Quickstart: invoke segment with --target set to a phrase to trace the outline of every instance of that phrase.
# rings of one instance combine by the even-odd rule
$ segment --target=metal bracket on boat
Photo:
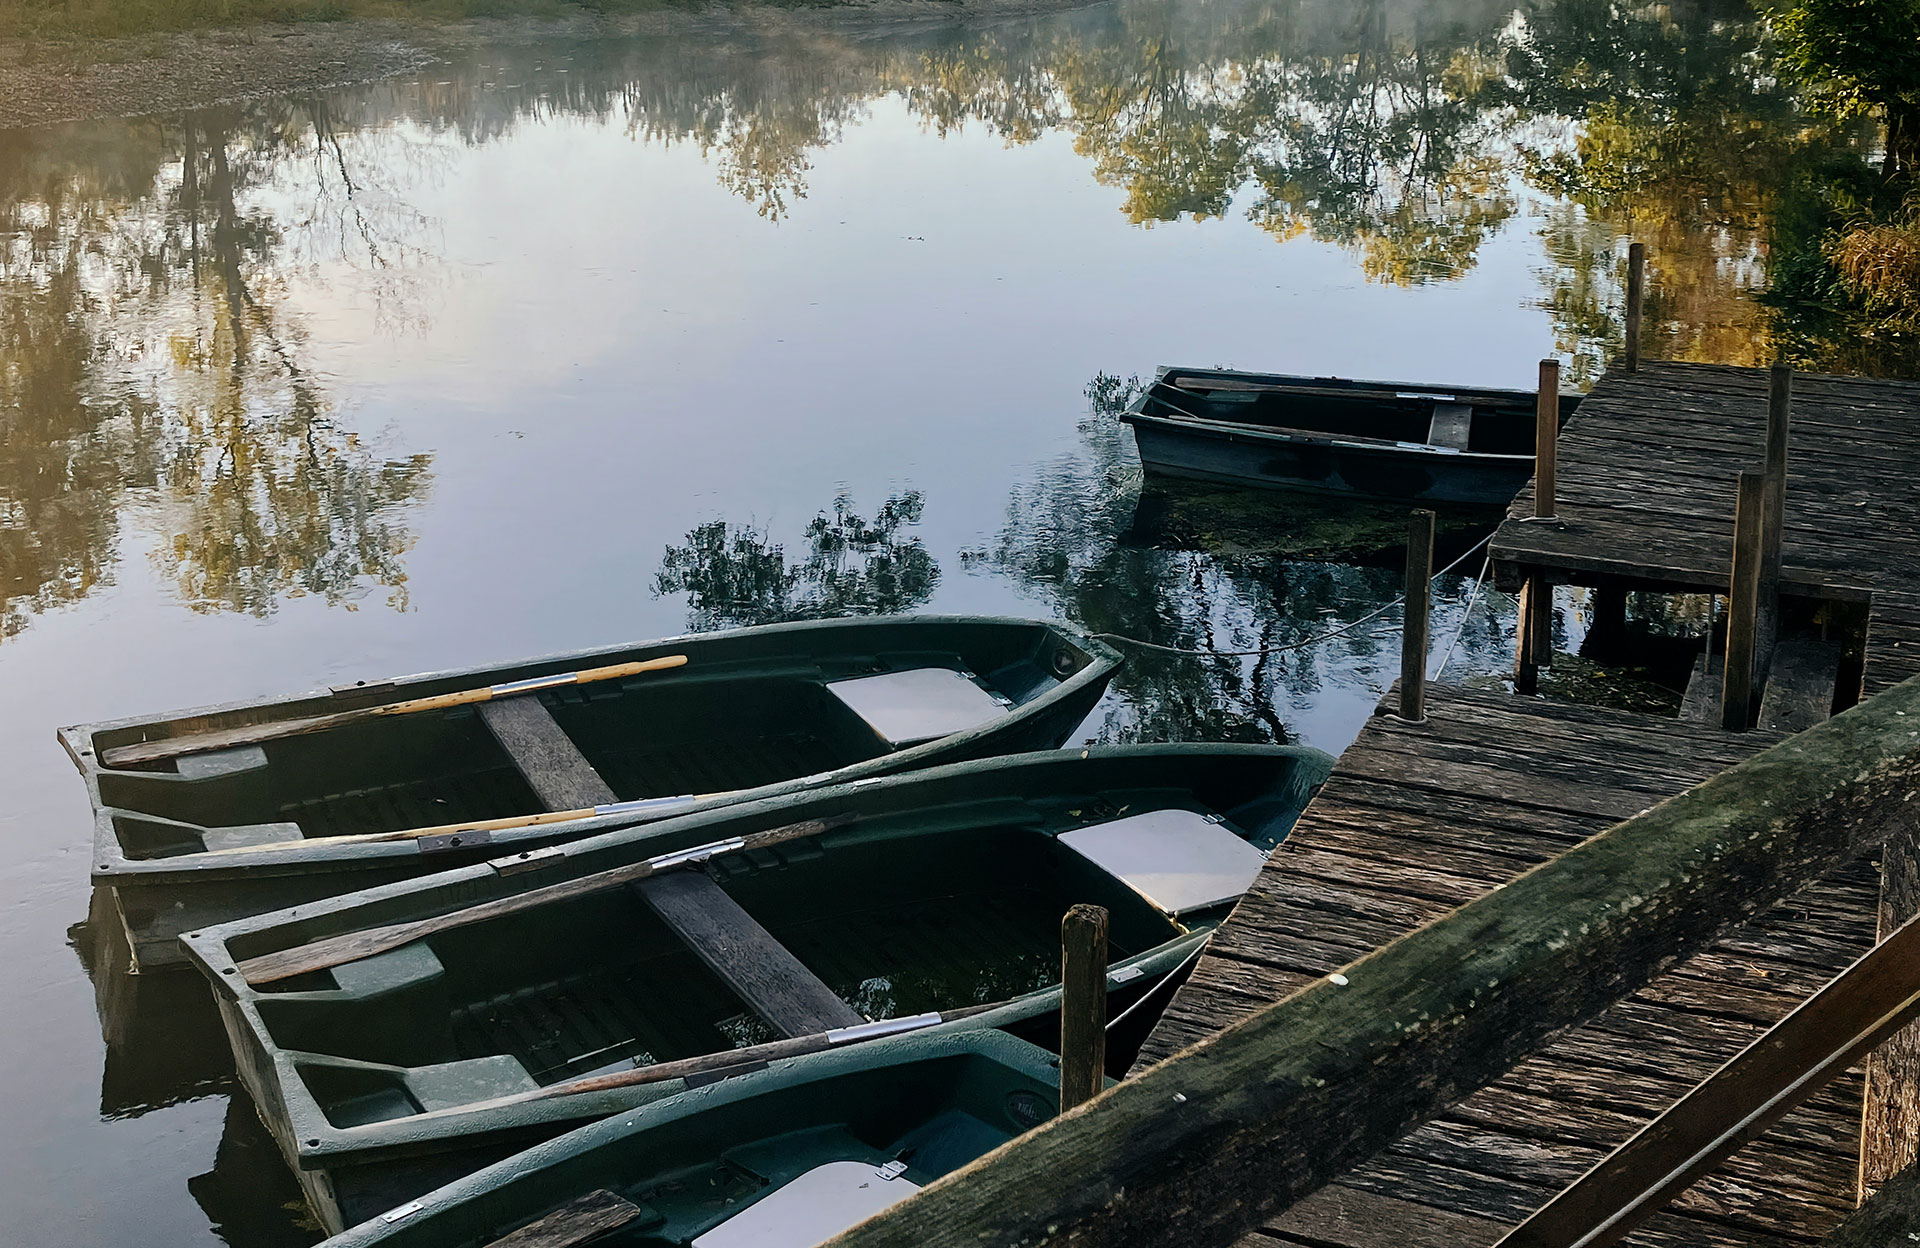
[[[493,685],[489,688],[492,696],[497,698],[511,696],[576,683],[580,673],[570,671],[552,675]]]
[[[488,864],[498,875],[504,876],[537,869],[564,857],[564,846],[548,846],[515,854],[505,858],[490,860]]]
[[[491,843],[492,839],[490,832],[484,829],[465,829],[458,832],[419,837],[414,840],[420,853],[440,852]]]
[[[943,1021],[938,1011],[877,1021],[849,1027],[829,1030],[825,1034],[829,1043],[836,1045],[873,1039],[920,1029],[938,1024]]]
[[[1145,972],[1144,968],[1137,965],[1131,965],[1112,971],[1109,976],[1110,981],[1115,984],[1124,984],[1142,976]]]
[[[380,1214],[381,1221],[391,1224],[402,1221],[421,1211],[425,1207],[420,1200],[414,1200]]]
[[[906,1172],[908,1168],[907,1163],[897,1160],[892,1160],[876,1168],[876,1173],[879,1178],[890,1181],[898,1178]]]
[[[733,837],[649,859],[648,864],[655,870],[659,870],[704,861],[719,853],[730,852],[744,847],[746,841],[741,837]]]

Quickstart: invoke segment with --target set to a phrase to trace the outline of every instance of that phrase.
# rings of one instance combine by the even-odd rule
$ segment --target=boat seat
[[[835,1161],[810,1169],[692,1241],[692,1248],[810,1248],[902,1201],[919,1190],[919,1185],[900,1176],[897,1163],[883,1167],[856,1161]]]
[[[1216,819],[1191,810],[1164,809],[1074,829],[1058,837],[1059,842],[1081,854],[1099,868],[1116,877],[1169,916],[1236,900],[1252,883],[1266,860],[1263,853]]]
[[[652,909],[723,982],[760,1017],[789,1037],[809,1035],[867,1022],[815,975],[707,875],[696,869],[681,869],[645,878],[631,886]]]
[[[404,1077],[408,1092],[424,1112],[457,1109],[498,1097],[536,1090],[540,1086],[518,1059],[508,1055],[495,1055],[408,1068]]]
[[[1464,452],[1468,450],[1473,409],[1469,405],[1451,402],[1436,402],[1433,409],[1428,440],[1430,445]]]
[[[761,1018],[791,1038],[867,1022],[821,981],[702,871],[685,868],[643,879],[630,886],[671,930]],[[619,800],[535,695],[523,695],[481,704],[482,718],[549,810],[608,805]]]
[[[255,745],[195,754],[186,754],[175,760],[175,770],[178,775],[191,780],[201,780],[265,768],[269,762],[265,748]]]
[[[487,1248],[572,1248],[607,1233],[637,1222],[640,1230],[663,1223],[665,1217],[650,1206],[636,1204],[611,1191],[600,1189],[575,1198],[539,1219],[499,1239],[491,1241]]]
[[[899,748],[939,738],[983,725],[1009,713],[1009,705],[976,683],[966,672],[930,666],[829,682],[826,688],[857,714],[889,745]]]
[[[301,841],[305,834],[297,822],[279,821],[265,823],[204,828],[199,833],[206,851],[220,851]]]

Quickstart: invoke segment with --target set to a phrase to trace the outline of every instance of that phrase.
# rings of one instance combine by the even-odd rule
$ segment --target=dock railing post
[[[1760,592],[1766,473],[1756,471],[1739,473],[1736,502],[1734,544],[1730,581],[1722,712],[1722,727],[1734,731],[1745,731],[1751,723]]]
[[[1103,1089],[1106,1057],[1108,933],[1109,915],[1104,907],[1078,903],[1067,910],[1062,922],[1062,960],[1060,1113],[1064,1113],[1094,1097]]]
[[[1636,371],[1640,363],[1640,342],[1644,294],[1645,245],[1635,241],[1629,245],[1623,365],[1624,371]]]
[[[1410,514],[1406,568],[1402,669],[1400,685],[1400,718],[1412,722],[1424,722],[1426,671],[1429,647],[1432,566],[1436,512],[1420,509]]]
[[[1770,374],[1764,469],[1766,479],[1761,546],[1755,669],[1756,683],[1763,686],[1770,671],[1773,648],[1778,636],[1779,602],[1784,526],[1784,512],[1793,374],[1790,366],[1776,363]]]
[[[1544,359],[1540,362],[1536,410],[1535,473],[1534,514],[1536,518],[1549,519],[1555,516],[1557,471],[1557,437],[1559,429],[1560,367],[1557,359]]]

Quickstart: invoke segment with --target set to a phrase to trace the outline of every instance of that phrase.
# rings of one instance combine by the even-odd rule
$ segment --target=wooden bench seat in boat
[[[865,1021],[703,872],[681,871],[640,880],[631,886],[655,913],[753,1012],[788,1037],[859,1025]],[[560,727],[537,695],[482,704],[481,718],[548,809],[560,810],[614,803],[618,798]]]

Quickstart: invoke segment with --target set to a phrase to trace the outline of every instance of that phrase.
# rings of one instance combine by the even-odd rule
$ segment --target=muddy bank
[[[1056,11],[1084,4],[1087,0],[854,0],[848,3],[799,8],[752,3],[606,19],[491,19],[440,25],[387,21],[351,21],[258,26],[233,30],[137,36],[70,44],[39,41],[0,41],[0,128],[41,125],[100,117],[161,113],[262,96],[325,90],[412,72],[478,46],[556,38],[631,38],[704,28],[731,31],[798,27],[873,33],[900,25]]]

